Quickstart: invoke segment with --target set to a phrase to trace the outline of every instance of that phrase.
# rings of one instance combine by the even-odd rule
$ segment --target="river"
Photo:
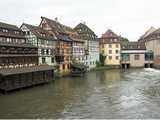
[[[67,119],[76,118],[112,118],[122,118],[120,119],[129,118],[160,118],[160,71],[152,69],[131,69],[126,71],[122,70],[107,70],[87,73],[84,77],[80,78],[76,77],[69,78],[71,77],[62,78],[48,84],[43,85],[18,91],[12,92],[6,95],[0,94],[0,118],[63,118],[69,118]]]

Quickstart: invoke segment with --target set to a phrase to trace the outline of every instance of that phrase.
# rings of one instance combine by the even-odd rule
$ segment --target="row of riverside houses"
[[[66,73],[70,72],[71,64],[73,60],[75,60],[86,65],[90,69],[96,67],[96,62],[100,61],[99,60],[99,43],[97,37],[93,31],[85,24],[80,23],[74,28],[69,27],[60,23],[57,18],[54,20],[45,17],[41,17],[41,21],[39,26],[36,26],[30,25],[23,23],[21,27],[21,30],[26,33],[25,34],[27,41],[38,48],[39,64],[57,65],[60,73]]]
[[[80,23],[74,28],[69,27],[60,23],[57,19],[53,20],[45,17],[41,17],[41,21],[39,26],[30,25],[25,23],[22,24],[19,30],[21,31],[24,40],[21,40],[26,43],[37,49],[37,65],[44,65],[57,66],[60,73],[66,72],[70,72],[71,63],[75,60],[89,67],[89,69],[96,67],[96,63],[99,62],[99,53],[106,57],[104,61],[105,65],[110,65],[118,67],[124,66],[131,67],[136,67],[153,66],[153,52],[154,54],[154,64],[159,62],[158,58],[159,47],[153,47],[153,43],[151,43],[151,40],[148,40],[150,35],[152,39],[156,31],[157,35],[159,31],[152,28],[145,33],[138,42],[127,42],[126,44],[122,44],[122,37],[117,35],[110,29],[106,32],[98,39],[94,32],[84,23]],[[29,60],[27,56],[25,61],[24,59],[23,62],[27,62],[31,65],[28,61],[32,62],[36,59],[30,59]],[[1,62],[6,68],[5,62],[9,63],[11,61],[6,61],[2,59]],[[14,60],[20,64],[15,66],[23,66],[28,64],[21,65],[19,60]],[[6,41],[11,41],[9,37]],[[155,42],[154,45],[158,45]],[[18,33],[16,31],[16,36]],[[151,48],[152,45],[152,50]]]
[[[74,28],[69,27],[60,23],[57,19],[53,20],[45,17],[41,17],[41,21],[39,26],[30,25],[30,24],[23,23],[20,28],[14,25],[4,23],[0,23],[0,89],[6,91],[22,88],[44,83],[53,80],[55,68],[56,67],[60,73],[69,73],[71,69],[72,60],[76,59],[75,60],[86,65],[90,69],[96,67],[96,64],[99,60],[99,44],[98,39],[94,32],[85,24],[81,23]]]
[[[2,42],[7,42],[13,45],[19,45],[19,43],[30,46],[30,48],[35,48],[37,53],[37,58],[33,58],[33,54],[31,58],[27,57],[29,56],[24,56],[23,59],[16,57],[13,61],[9,60],[6,57],[0,60],[0,68],[15,67],[38,65],[42,65],[57,66],[59,73],[67,72],[66,73],[70,72],[71,65],[74,60],[84,64],[90,69],[96,67],[97,62],[99,62],[99,54],[105,56],[104,64],[113,66],[118,67],[144,67],[151,66],[160,64],[160,52],[159,54],[160,49],[158,45],[159,41],[159,30],[152,27],[141,37],[139,41],[135,42],[129,42],[129,41],[122,45],[122,37],[117,35],[110,29],[103,34],[102,34],[101,38],[98,39],[94,32],[84,23],[80,23],[74,28],[64,25],[59,22],[57,18],[54,20],[45,17],[41,17],[41,21],[39,26],[30,25],[25,23],[22,24],[20,28],[16,27],[12,25],[5,24],[5,27],[9,27],[13,30],[18,30],[15,33],[14,37],[19,37],[13,40],[9,38],[3,39],[2,37],[0,40]],[[3,48],[5,47],[1,47],[1,53],[8,54],[4,52],[10,51]],[[3,35],[5,32],[8,36],[12,35],[6,30],[2,29]],[[24,50],[32,53],[32,49],[31,52],[29,48]],[[24,51],[19,48],[18,51]],[[15,51],[9,50],[13,53]],[[12,64],[16,64],[15,66]]]
[[[23,23],[19,29],[17,26],[0,22],[0,89],[7,91],[24,87],[26,87],[43,83],[53,80],[54,72],[56,67],[59,73],[70,73],[71,71],[72,63],[75,61],[82,64],[86,66],[90,69],[95,68],[98,63],[101,63],[101,54],[105,60],[103,65],[112,66],[117,68],[142,67],[155,67],[160,68],[160,29],[156,29],[152,27],[136,42],[130,42],[122,37],[117,35],[110,29],[103,34],[99,39],[92,30],[84,23],[80,23],[74,28],[61,24],[57,19],[53,20],[45,17],[41,17],[41,21],[38,27],[30,24]]]
[[[57,50],[61,50],[67,53],[68,52],[70,53],[63,56],[62,55],[62,59],[64,56],[64,63],[66,59],[66,61],[68,61],[67,65],[69,71],[71,60],[73,58],[85,64],[85,65],[89,67],[89,69],[92,68],[96,67],[96,61],[99,61],[99,43],[97,37],[93,31],[86,25],[81,23],[79,24],[73,29],[67,26],[63,25],[56,20],[55,21],[41,16],[42,20],[39,27],[40,27],[48,31],[49,32],[54,33],[58,39],[59,43],[59,48],[57,48]],[[60,71],[63,71],[66,65],[64,64],[60,65]],[[67,41],[62,41],[63,37],[65,40],[67,37]],[[68,55],[70,56],[65,56]],[[72,56],[73,54],[73,57]]]

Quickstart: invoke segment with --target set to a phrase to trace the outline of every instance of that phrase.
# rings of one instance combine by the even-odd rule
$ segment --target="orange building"
[[[72,53],[72,39],[68,36],[70,35],[66,33],[63,27],[57,20],[53,20],[43,17],[41,17],[41,22],[39,26],[44,29],[51,33],[57,40],[55,54],[57,64],[59,67],[59,72],[63,73],[64,72],[69,72],[70,70],[71,59]]]

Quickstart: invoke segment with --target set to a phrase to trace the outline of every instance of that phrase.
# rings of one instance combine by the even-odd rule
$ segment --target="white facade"
[[[73,59],[74,59],[79,62],[85,64],[85,47],[84,42],[79,42],[73,41],[72,46],[72,52],[73,50],[72,55]]]
[[[89,68],[89,69],[97,67],[96,66],[96,62],[100,61],[99,60],[99,41],[97,40],[90,40],[86,41],[86,46],[88,50],[88,55],[86,55],[85,60],[85,66],[86,64]]]

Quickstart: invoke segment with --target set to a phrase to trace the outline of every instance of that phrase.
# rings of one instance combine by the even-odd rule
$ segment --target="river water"
[[[113,118],[122,118],[120,119],[129,118],[160,118],[160,71],[152,69],[136,69],[127,71],[117,70],[107,70],[103,71],[91,72],[87,73],[84,77],[80,78],[74,77],[72,78],[68,77],[57,80],[48,84],[31,88],[13,92],[5,95],[0,94],[0,118],[69,118],[67,119],[76,118]]]

